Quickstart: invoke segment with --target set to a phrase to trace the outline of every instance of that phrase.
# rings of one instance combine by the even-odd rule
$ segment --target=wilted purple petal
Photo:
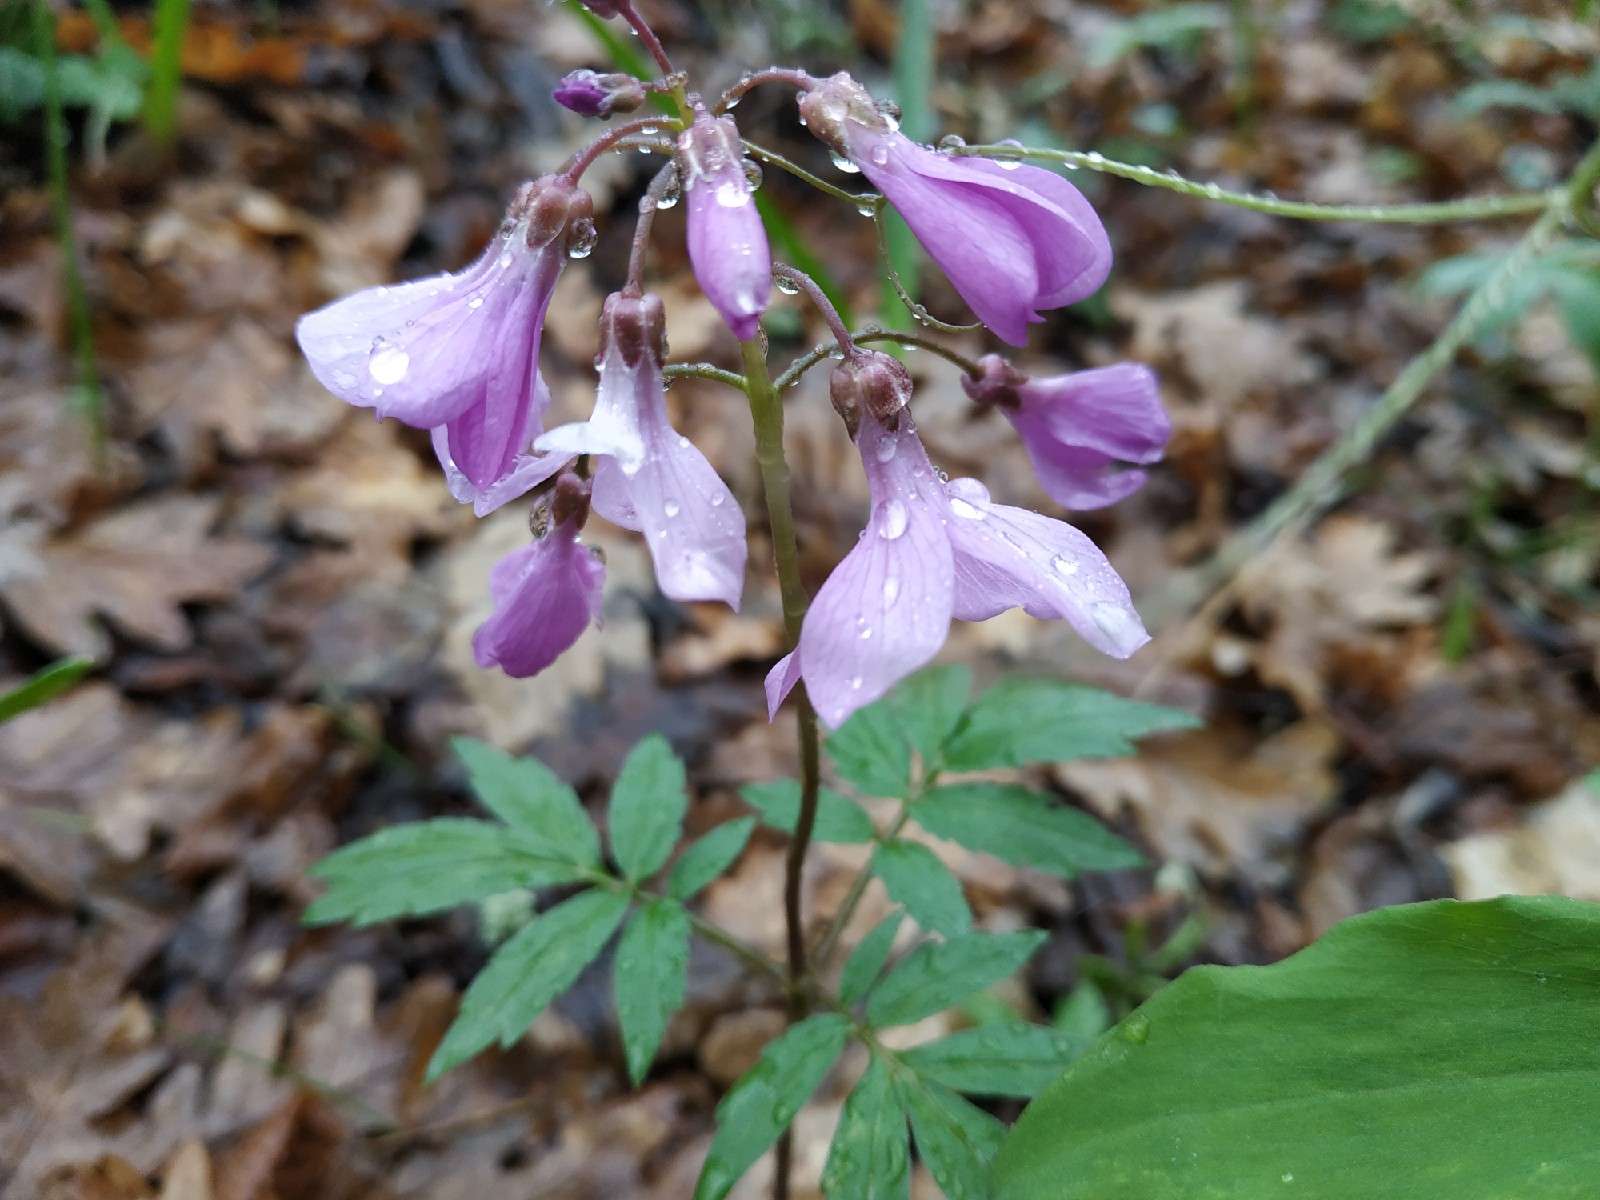
[[[474,634],[473,645],[476,662],[483,667],[499,666],[508,676],[521,677],[533,676],[548,666],[581,635],[591,620],[599,620],[605,569],[593,553],[578,541],[575,521],[556,525],[542,538],[507,555],[494,566],[490,581],[495,611]]]
[[[731,119],[700,115],[679,138],[678,166],[686,199],[688,251],[693,271],[704,293],[739,340],[754,337],[770,298],[772,275],[769,242],[744,169],[743,151],[737,127]]]
[[[971,621],[985,620],[1015,606],[1040,619],[1064,618],[1091,646],[1113,657],[1126,658],[1150,640],[1124,583],[1106,558],[1087,536],[1069,525],[1024,509],[992,503],[987,489],[977,480],[959,479],[947,485],[951,518],[947,534],[954,551],[955,617]]]
[[[854,710],[881,697],[895,684],[934,657],[947,636],[953,601],[953,562],[946,528],[948,508],[941,486],[908,416],[901,419],[898,431],[888,431],[869,413],[863,413],[856,441],[867,475],[873,508],[863,536],[823,583],[805,618],[797,654],[808,692],[821,719],[831,727],[841,724]]]

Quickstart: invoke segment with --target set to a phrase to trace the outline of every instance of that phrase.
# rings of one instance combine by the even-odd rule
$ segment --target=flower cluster
[[[545,531],[496,565],[489,581],[495,609],[473,640],[479,663],[522,677],[542,671],[600,615],[604,565],[578,540],[591,511],[646,538],[662,593],[676,600],[740,603],[747,550],[743,509],[698,448],[670,427],[664,391],[665,317],[661,300],[640,286],[641,261],[654,210],[671,191],[685,196],[687,251],[697,281],[736,338],[756,345],[775,270],[737,124],[681,89],[681,76],[647,84],[630,76],[577,71],[562,80],[555,97],[573,112],[600,118],[637,109],[651,92],[673,91],[684,107],[683,120],[613,126],[561,171],[523,186],[481,257],[459,272],[358,293],[302,317],[296,334],[316,376],[340,399],[428,431],[451,492],[480,516],[548,484]],[[835,726],[940,651],[952,618],[978,622],[1013,607],[1070,625],[1097,650],[1124,658],[1148,639],[1124,584],[1092,541],[1064,521],[994,502],[979,480],[949,480],[931,464],[911,417],[912,377],[897,359],[856,346],[842,326],[830,392],[862,460],[872,506],[862,537],[821,586],[791,650],[767,678],[771,710],[802,680],[822,720]],[[1042,312],[1080,300],[1102,286],[1112,257],[1101,221],[1076,188],[1049,170],[944,153],[913,142],[853,78],[772,71],[798,87],[800,118],[843,167],[864,175],[899,212],[979,320],[1004,341],[1019,346]],[[1138,488],[1171,432],[1151,372],[1133,363],[1034,379],[995,354],[972,365],[963,385],[979,411],[997,411],[1016,427],[1047,496],[1070,510],[1108,505]],[[593,157],[664,122],[678,130],[672,160],[643,203],[627,285],[605,301],[598,333],[596,404],[589,420],[545,430],[549,396],[538,370],[542,323],[566,261],[587,254],[595,238],[591,201],[578,182]]]

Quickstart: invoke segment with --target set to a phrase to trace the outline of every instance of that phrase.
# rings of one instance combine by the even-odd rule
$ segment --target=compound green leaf
[[[874,1027],[910,1024],[950,1006],[1013,973],[1027,961],[1047,936],[1043,931],[1029,930],[1002,934],[973,933],[919,946],[903,958],[869,997],[866,1014]]]
[[[861,806],[854,801],[830,789],[819,789],[817,810],[812,836],[817,841],[836,843],[861,843],[873,840],[875,831],[871,818]],[[779,779],[774,781],[747,785],[741,788],[741,797],[760,812],[765,824],[792,834],[798,822],[801,793],[800,783],[793,779]]]
[[[1018,679],[1001,682],[982,694],[970,709],[945,750],[945,766],[952,770],[978,770],[1095,757],[1117,757],[1133,753],[1134,739],[1158,732],[1194,728],[1199,722],[1191,715],[1180,711],[1128,700],[1097,689],[1052,680]]]
[[[971,928],[971,913],[959,881],[931,850],[921,844],[899,839],[880,844],[875,850],[871,862],[871,870],[884,884],[892,899],[903,905],[925,929],[951,935],[964,933]]]
[[[1145,860],[1135,848],[1088,815],[1019,785],[980,782],[939,787],[915,804],[911,814],[927,831],[1018,866],[1038,868],[1068,878],[1085,871],[1106,871],[1141,866]]]
[[[515,758],[483,742],[459,737],[451,743],[468,770],[471,785],[480,802],[504,822],[574,862],[590,868],[599,864],[600,848],[597,831],[572,788],[533,758]]]
[[[884,1061],[875,1056],[864,1075],[847,1098],[830,1148],[821,1182],[827,1200],[906,1200],[909,1196],[909,1138],[906,1117]]]
[[[690,920],[680,904],[670,900],[655,900],[645,903],[630,920],[619,941],[614,964],[614,993],[630,1077],[636,1085],[644,1076],[656,1054],[671,1015],[683,1001],[690,948]]]
[[[627,879],[638,880],[648,877],[664,864],[681,834],[687,803],[684,766],[663,736],[655,733],[638,742],[628,754],[612,790],[608,810],[608,828],[613,854]]]

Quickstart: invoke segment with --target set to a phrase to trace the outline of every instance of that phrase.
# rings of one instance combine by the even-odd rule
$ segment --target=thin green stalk
[[[71,403],[87,425],[96,459],[103,454],[105,438],[104,398],[97,367],[90,305],[79,262],[73,219],[67,151],[68,134],[64,113],[55,44],[55,18],[46,0],[36,0],[34,11],[35,52],[45,67],[44,137],[51,206],[56,235],[61,252],[68,303],[70,332],[76,376]]]
[[[872,877],[870,858],[858,871],[836,913],[818,944],[813,956],[818,972],[826,971],[842,935],[863,897]],[[880,840],[887,841],[894,839],[910,821],[911,799],[902,804],[895,820]]]
[[[836,186],[797,164],[781,154],[753,141],[742,139],[743,146],[751,155],[794,176],[816,189],[859,208],[869,205],[875,208],[882,206],[882,197],[872,192],[858,193]]]
[[[852,334],[852,340],[858,343],[887,342],[916,347],[945,359],[972,376],[981,373],[978,364],[966,356],[924,335],[909,331],[883,329],[875,326],[867,326],[857,333]],[[838,341],[828,341],[814,347],[793,361],[773,382],[774,388],[780,395],[798,382],[807,371],[839,350]]]
[[[685,377],[701,378],[723,383],[742,392],[747,391],[747,384],[744,376],[707,363],[676,363],[668,364],[664,367],[663,376],[666,380]]]
[[[154,22],[154,39],[151,61],[151,76],[146,96],[144,116],[147,130],[159,143],[170,143],[175,130],[176,101],[182,74],[182,50],[189,18],[190,0],[157,0]]]
[[[1306,470],[1294,487],[1220,547],[1207,562],[1177,578],[1155,603],[1153,616],[1191,610],[1233,582],[1240,569],[1277,540],[1299,530],[1337,498],[1345,473],[1368,458],[1379,441],[1411,408],[1432,381],[1503,305],[1505,292],[1519,274],[1555,240],[1570,212],[1565,192],[1557,192],[1558,198],[1468,299],[1438,337],[1411,361],[1374,405]],[[1588,159],[1600,160],[1592,150]]]
[[[931,83],[935,72],[936,32],[931,3],[927,0],[903,0],[893,65],[894,98],[900,107],[901,132],[916,141],[925,141],[934,134],[934,121],[931,100]],[[894,327],[907,327],[918,309],[920,251],[917,240],[899,214],[890,211],[879,216],[883,250],[890,269],[880,293],[880,313],[884,324]]]
[[[1004,145],[982,145],[953,148],[952,154],[1007,160],[1037,159],[1104,173],[1197,198],[1212,200],[1263,213],[1295,219],[1392,223],[1433,223],[1496,218],[1537,213],[1548,209],[1558,194],[1553,191],[1467,198],[1443,202],[1391,205],[1345,206],[1283,200],[1276,197],[1228,191],[1213,183],[1198,183],[1171,172],[1112,160],[1099,153]]]

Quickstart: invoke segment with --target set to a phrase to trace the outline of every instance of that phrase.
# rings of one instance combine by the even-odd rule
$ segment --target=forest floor
[[[742,612],[665,601],[636,538],[597,530],[609,562],[606,621],[538,679],[517,682],[474,666],[469,637],[487,610],[487,566],[528,535],[522,505],[477,522],[447,496],[422,434],[345,408],[311,378],[291,339],[297,315],[351,289],[460,266],[485,242],[515,184],[557,164],[592,131],[547,100],[554,80],[604,54],[566,7],[497,1],[196,6],[171,155],[130,124],[74,141],[71,186],[103,391],[104,444],[89,436],[73,380],[69,310],[35,119],[7,127],[0,158],[0,688],[65,653],[94,658],[93,675],[65,697],[0,727],[0,1199],[289,1200],[686,1197],[720,1096],[783,1020],[775,995],[710,948],[697,948],[688,1001],[643,1089],[627,1086],[604,971],[593,971],[515,1046],[423,1087],[422,1067],[487,945],[475,914],[362,929],[301,927],[316,859],[375,827],[469,807],[448,738],[466,733],[539,756],[588,795],[601,794],[633,740],[659,729],[690,762],[691,833],[743,810],[738,785],[794,772],[793,724],[765,722],[760,682],[782,643],[743,397],[708,381],[675,383],[673,414],[746,503],[757,538]],[[1228,592],[1201,608],[1175,601],[1168,585],[1258,514],[1363,412],[1452,314],[1448,285],[1515,240],[1523,218],[1424,227],[1290,222],[1079,171],[1119,254],[1103,295],[1040,326],[1025,362],[1055,371],[1135,357],[1158,369],[1177,433],[1142,493],[1081,523],[1123,572],[1158,638],[1126,664],[1098,658],[1063,629],[1016,613],[954,630],[944,654],[990,680],[1016,670],[1065,675],[1196,712],[1203,729],[1151,740],[1138,758],[1062,765],[1036,778],[1141,843],[1159,867],[1065,883],[940,844],[984,927],[1046,927],[1051,941],[1000,1002],[1043,1017],[1078,980],[1084,952],[1118,961],[1183,927],[1204,930],[1163,965],[1276,961],[1354,912],[1424,898],[1554,890],[1600,900],[1600,799],[1586,775],[1600,759],[1600,335],[1528,285],[1526,311],[1459,355],[1364,465],[1331,513],[1253,560]],[[1438,199],[1552,186],[1585,149],[1600,116],[1599,35],[1562,4],[1497,5],[1290,3],[1242,40],[1216,4],[1161,24],[1120,3],[945,4],[932,97],[941,132],[1105,152],[1232,187],[1336,203]],[[887,94],[896,5],[709,5],[641,4],[710,87],[731,83],[738,63],[848,67]],[[602,241],[552,307],[544,364],[561,418],[587,412],[599,300],[620,281],[647,162],[630,153],[590,172]],[[806,576],[815,587],[861,526],[865,482],[817,371],[789,399],[789,439]],[[950,367],[916,354],[918,423],[939,466],[985,478],[1002,501],[1039,504],[1026,461],[1004,421],[974,416]],[[764,189],[863,314],[880,295],[871,221],[769,169]],[[672,357],[737,365],[737,348],[688,275],[679,207],[659,220],[653,272],[668,303]],[[704,903],[748,940],[781,952],[781,838],[765,832]],[[739,108],[740,122],[821,173],[830,169],[782,92],[760,91]],[[800,1195],[812,1196],[842,1091],[825,1088],[797,1123]],[[862,848],[819,847],[806,895],[817,912],[837,903]],[[806,309],[777,297],[774,351],[799,354],[824,336]],[[923,286],[932,312],[961,321],[960,304],[931,265]],[[61,22],[63,52],[93,47],[86,16]],[[735,1194],[766,1194],[760,1169]]]

